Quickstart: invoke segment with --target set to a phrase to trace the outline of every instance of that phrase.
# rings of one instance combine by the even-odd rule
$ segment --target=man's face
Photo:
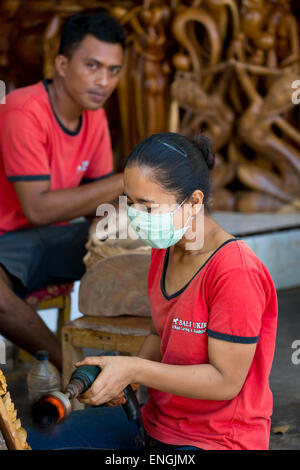
[[[70,97],[84,109],[95,110],[101,108],[112,93],[117,85],[119,79],[123,61],[123,49],[121,45],[104,42],[97,39],[91,35],[87,35],[80,44],[73,52],[69,59],[64,56],[60,56],[62,60],[60,63],[58,72],[63,81],[65,90]]]

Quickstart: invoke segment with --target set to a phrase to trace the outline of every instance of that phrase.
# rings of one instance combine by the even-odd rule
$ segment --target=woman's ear
[[[193,218],[199,213],[202,207],[203,203],[204,195],[202,191],[200,190],[195,190],[192,195],[191,198],[192,210],[192,214]]]

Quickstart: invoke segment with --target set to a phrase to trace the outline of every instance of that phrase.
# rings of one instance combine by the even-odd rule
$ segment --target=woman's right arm
[[[149,334],[144,341],[139,352],[137,356],[143,359],[146,359],[158,362],[162,361],[161,360],[161,353],[160,348],[161,344],[161,340],[156,330],[152,319],[151,324],[150,332]]]
[[[139,358],[151,360],[157,362],[161,362],[161,357],[160,348],[161,340],[155,328],[153,321],[151,321],[150,333],[145,339],[137,356]],[[109,406],[120,406],[126,402],[124,391],[106,404]]]

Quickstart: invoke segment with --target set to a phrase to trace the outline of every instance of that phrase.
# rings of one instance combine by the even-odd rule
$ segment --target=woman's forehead
[[[135,165],[133,166],[125,167],[124,176],[124,193],[132,200],[154,203],[161,202],[159,201],[168,202],[173,202],[173,200],[176,200],[175,196],[163,189],[155,180],[152,172],[150,168],[142,167]]]

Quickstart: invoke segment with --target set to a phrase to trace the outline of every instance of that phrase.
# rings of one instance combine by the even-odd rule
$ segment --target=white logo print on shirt
[[[77,171],[78,173],[83,172],[85,172],[87,170],[89,163],[89,161],[82,161],[81,165],[78,165],[77,167]]]
[[[195,322],[186,320],[182,320],[178,318],[173,318],[172,327],[172,329],[184,331],[191,333],[201,334],[206,332],[207,322]]]

